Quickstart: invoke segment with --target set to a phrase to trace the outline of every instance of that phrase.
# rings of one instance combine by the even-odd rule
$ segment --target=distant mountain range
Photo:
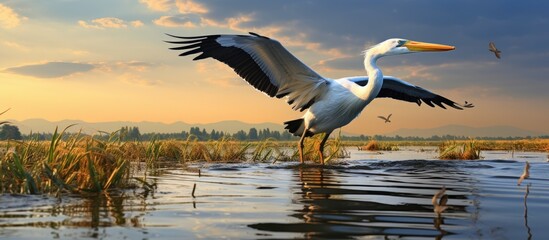
[[[116,131],[125,126],[134,127],[138,127],[141,133],[175,133],[183,131],[189,131],[191,127],[198,127],[209,132],[213,129],[220,131],[231,133],[235,133],[240,130],[248,131],[250,128],[275,130],[280,132],[284,131],[283,125],[274,123],[247,123],[239,121],[223,121],[205,124],[191,124],[183,122],[177,122],[168,124],[157,122],[138,122],[120,121],[92,123],[79,120],[65,120],[52,122],[42,119],[30,119],[22,121],[10,120],[11,124],[17,126],[23,135],[31,132],[46,133],[52,133],[57,126],[61,130],[70,125],[76,124],[67,130],[70,132],[77,132],[81,130],[85,133],[91,134],[99,131],[112,132]],[[423,137],[450,135],[472,137],[519,137],[549,135],[547,132],[536,132],[508,126],[472,127],[460,125],[448,125],[440,127],[423,129],[401,129],[379,135],[392,136],[398,135],[404,137],[412,136]],[[345,135],[356,135],[358,134],[346,133],[344,132]]]

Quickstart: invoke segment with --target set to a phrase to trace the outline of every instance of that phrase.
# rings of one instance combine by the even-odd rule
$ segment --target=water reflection
[[[302,166],[291,163],[263,164],[215,164],[166,166],[147,178],[153,187],[145,191],[141,189],[82,197],[69,195],[56,197],[0,194],[0,239],[68,239],[77,238],[100,239],[222,239],[312,239],[363,239],[471,239],[533,239],[532,235],[543,236],[549,233],[546,227],[546,214],[549,210],[549,181],[546,176],[549,168],[543,153],[541,160],[531,160],[531,177],[521,187],[516,184],[526,162],[502,159],[476,161],[382,160],[353,160],[327,166]],[[432,198],[444,185],[446,189],[448,209],[439,216],[435,213]]]
[[[392,164],[384,162],[367,165],[321,167],[322,166],[301,166],[293,168],[293,203],[303,206],[294,210],[290,216],[301,221],[290,223],[261,223],[248,225],[253,228],[264,231],[302,233],[305,239],[313,238],[342,239],[366,236],[383,238],[422,237],[441,239],[442,237],[454,233],[443,229],[445,214],[438,216],[434,213],[431,201],[433,194],[439,190],[442,184],[446,185],[453,204],[449,210],[451,217],[458,221],[463,221],[471,215],[467,213],[467,207],[472,202],[467,200],[474,188],[473,180],[456,165],[443,162],[438,163],[425,161],[407,161]]]
[[[134,197],[130,197],[123,193],[106,193],[102,194],[96,194],[84,197],[79,196],[75,197],[64,196],[63,198],[56,198],[41,196],[14,196],[5,195],[2,197],[11,199],[15,201],[5,206],[10,211],[0,213],[0,225],[1,229],[6,229],[28,227],[38,229],[42,228],[56,230],[48,232],[54,238],[62,237],[61,230],[66,229],[89,229],[86,231],[76,231],[73,236],[70,230],[64,232],[63,236],[68,237],[76,237],[101,238],[105,237],[107,228],[116,226],[120,227],[143,228],[144,224],[142,222],[143,215],[147,210],[147,205],[144,201]]]
[[[528,235],[527,239],[529,240],[532,239],[531,229],[529,225],[528,224],[528,213],[527,198],[529,194],[530,184],[531,183],[527,184],[524,197],[524,224],[527,230],[527,235]]]

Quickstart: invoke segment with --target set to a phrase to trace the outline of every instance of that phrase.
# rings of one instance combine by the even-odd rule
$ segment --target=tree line
[[[147,133],[141,134],[138,127],[130,127],[126,126],[121,128],[118,132],[119,132],[121,140],[137,140],[148,141],[154,139],[177,139],[184,140],[190,137],[194,137],[200,141],[214,140],[218,140],[226,138],[231,138],[243,141],[255,141],[269,139],[282,140],[280,141],[298,139],[287,131],[282,132],[274,130],[270,130],[269,128],[261,129],[251,128],[247,131],[241,130],[233,134],[213,129],[209,132],[205,128],[201,129],[198,127],[191,127],[189,131],[183,131],[176,133]]]
[[[114,133],[116,137],[123,141],[149,141],[154,139],[161,140],[168,139],[185,140],[191,137],[195,138],[200,141],[217,140],[227,138],[231,138],[242,141],[259,141],[267,139],[272,139],[281,141],[296,140],[299,138],[286,131],[281,132],[267,128],[263,129],[250,128],[248,131],[240,130],[235,133],[229,133],[213,129],[209,132],[205,128],[191,127],[189,131],[183,131],[176,133],[141,133],[138,127],[134,126],[124,126]],[[370,136],[366,135],[352,136],[342,135],[340,140],[349,141],[367,141],[371,140],[384,141],[436,141],[459,140],[467,140],[471,137],[464,136],[444,135],[440,136],[436,135],[429,137],[414,137],[390,136],[376,135]],[[51,140],[53,133],[41,133],[21,134],[18,127],[10,124],[0,124],[0,140],[27,140],[31,139],[40,140]],[[473,139],[484,140],[514,140],[540,138],[543,139],[549,139],[549,135],[543,135],[534,137],[530,136],[524,137],[476,137]],[[94,137],[105,139],[109,138],[109,134],[99,134]]]

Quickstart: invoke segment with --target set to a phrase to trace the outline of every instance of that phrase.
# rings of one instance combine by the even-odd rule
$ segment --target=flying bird
[[[390,123],[391,121],[390,120],[390,116],[391,118],[392,114],[390,114],[386,117],[384,116],[378,116],[378,118],[385,120],[385,123]]]
[[[446,190],[445,186],[443,186],[437,193],[436,192],[432,198],[432,203],[434,208],[433,210],[439,217],[443,211],[444,212],[448,207],[447,204],[448,199],[448,195],[445,194]],[[440,200],[437,199],[441,198],[440,199]]]
[[[489,45],[489,51],[494,52],[495,56],[499,59],[501,58],[501,51],[497,49],[494,43],[492,42],[490,42]]]
[[[465,101],[465,105],[464,103],[463,107],[470,108],[474,107],[474,105],[473,104],[468,102],[469,101]]]
[[[453,46],[413,41],[399,38],[388,39],[364,51],[364,66],[369,76],[348,77],[337,79],[331,79],[322,76],[303,63],[287,50],[276,40],[250,32],[250,35],[229,35],[181,36],[167,35],[178,39],[167,43],[180,45],[169,49],[183,51],[179,56],[198,54],[193,60],[213,58],[228,65],[241,77],[254,87],[271,97],[281,98],[285,97],[288,103],[294,110],[305,111],[304,117],[284,122],[286,128],[293,134],[300,137],[298,144],[300,162],[304,163],[303,153],[304,139],[319,133],[326,133],[316,150],[320,153],[320,162],[324,164],[323,148],[332,131],[348,124],[375,98],[391,98],[415,103],[419,105],[423,102],[432,107],[436,105],[442,108],[446,108],[443,104],[458,109],[463,109],[463,106],[453,101],[424,89],[394,77],[384,76],[375,62],[380,58],[386,56],[418,52],[444,51],[455,50]]]

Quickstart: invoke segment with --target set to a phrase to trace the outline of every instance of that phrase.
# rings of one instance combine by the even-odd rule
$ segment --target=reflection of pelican
[[[530,178],[529,177],[529,173],[530,165],[528,161],[527,160],[523,171],[523,172],[518,181],[518,184],[516,185],[520,185],[524,179]]]
[[[441,190],[440,189],[437,193],[436,192],[432,198],[432,203],[434,207],[434,211],[438,216],[442,215],[440,214],[445,211],[448,207],[446,204],[447,204],[448,199],[448,195],[445,194],[446,190],[447,189],[443,186]],[[437,200],[440,198],[440,201]]]
[[[489,45],[489,51],[494,52],[495,56],[499,59],[500,59],[501,55],[500,56],[501,52],[501,51],[497,49],[494,43],[492,42],[490,42]]]
[[[378,118],[385,120],[385,123],[391,122],[390,120],[390,116],[391,118],[392,114],[390,114],[386,117],[382,116],[378,116]]]
[[[284,48],[278,41],[254,33],[250,35],[216,35],[185,37],[170,36],[184,40],[167,42],[182,45],[171,49],[184,51],[180,56],[199,54],[192,60],[198,60],[211,57],[228,65],[239,75],[256,88],[271,97],[281,98],[285,97],[294,110],[306,111],[302,118],[285,122],[286,128],[295,135],[301,137],[298,146],[300,161],[304,162],[303,153],[304,138],[320,133],[326,133],[318,147],[321,163],[324,163],[323,150],[325,144],[332,131],[348,124],[376,97],[387,97],[419,104],[423,101],[432,108],[435,104],[443,108],[447,108],[442,104],[461,110],[462,106],[446,98],[396,78],[383,76],[376,63],[378,59],[385,56],[428,51],[453,51],[455,47],[446,45],[426,43],[394,38],[380,43],[365,51],[364,64],[369,76],[353,77],[348,77],[335,80],[323,77],[304,64]]]

